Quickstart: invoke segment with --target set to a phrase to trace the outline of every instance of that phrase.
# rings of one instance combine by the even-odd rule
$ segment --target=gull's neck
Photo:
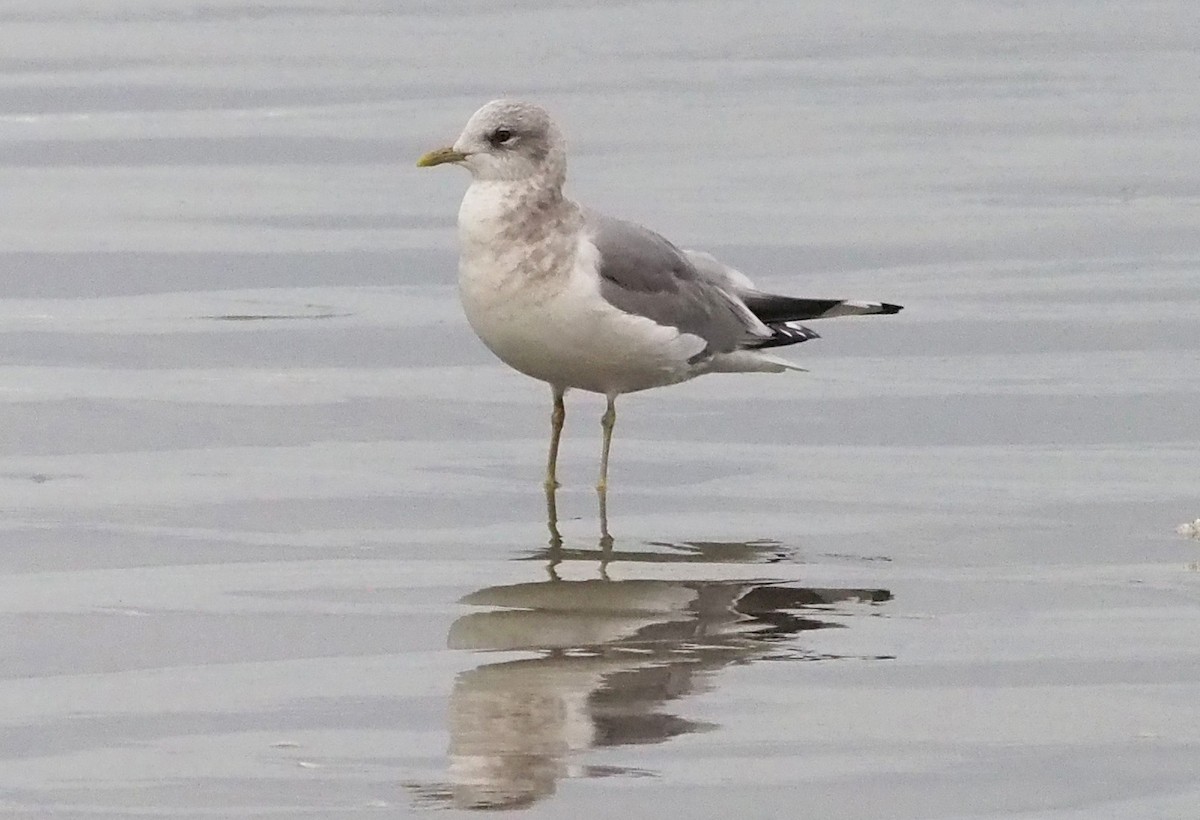
[[[458,226],[464,253],[496,252],[504,246],[516,243],[539,243],[554,235],[562,235],[565,228],[572,233],[583,224],[579,207],[562,193],[562,175],[542,174],[519,180],[474,180],[466,191],[459,211]]]

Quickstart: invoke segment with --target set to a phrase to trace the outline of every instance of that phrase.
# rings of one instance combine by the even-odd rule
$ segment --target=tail
[[[737,373],[757,372],[762,373],[773,373],[787,371],[809,372],[804,368],[780,357],[754,349],[744,349],[716,355],[706,363],[705,372],[716,373],[720,372]]]
[[[898,313],[903,307],[888,303],[845,300],[826,300],[789,297],[755,291],[739,293],[740,298],[756,317],[772,331],[773,335],[747,346],[757,349],[785,346],[819,338],[819,334],[807,327],[798,323],[799,321],[844,316]]]
[[[798,298],[751,291],[738,294],[747,307],[766,325],[776,325],[795,321],[820,319],[855,315],[894,314],[902,310],[902,306],[889,303],[847,300],[833,300]]]

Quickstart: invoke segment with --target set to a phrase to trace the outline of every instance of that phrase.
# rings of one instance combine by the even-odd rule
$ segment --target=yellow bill
[[[447,163],[456,163],[466,159],[466,155],[457,151],[450,147],[444,147],[429,152],[420,157],[416,163],[418,167],[430,167]]]

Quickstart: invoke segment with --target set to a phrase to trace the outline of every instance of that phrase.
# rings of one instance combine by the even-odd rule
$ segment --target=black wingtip
[[[883,303],[879,312],[882,314],[894,314],[903,310],[903,306],[889,303]]]
[[[820,338],[819,334],[808,327],[796,324],[772,324],[768,326],[773,333],[772,337],[750,345],[751,349],[761,349],[773,347],[786,346]]]

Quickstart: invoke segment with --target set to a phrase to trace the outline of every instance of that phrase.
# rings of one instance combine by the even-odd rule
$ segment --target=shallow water
[[[908,5],[524,2],[499,12],[486,3],[28,1],[0,9],[0,257],[0,813],[14,817],[356,817],[510,807],[529,817],[643,815],[896,817],[1193,818],[1200,795],[1200,543],[1174,531],[1200,514],[1200,104],[1195,14],[1184,1],[1127,8],[1086,3]],[[770,289],[903,302],[900,316],[831,322],[792,356],[812,371],[800,376],[720,376],[621,400],[605,539],[593,490],[602,400],[570,396],[555,540],[541,490],[549,391],[495,363],[467,329],[454,297],[454,213],[466,180],[454,170],[412,168],[419,152],[449,140],[478,104],[501,93],[540,100],[557,111],[571,139],[573,193],[734,262]]]

